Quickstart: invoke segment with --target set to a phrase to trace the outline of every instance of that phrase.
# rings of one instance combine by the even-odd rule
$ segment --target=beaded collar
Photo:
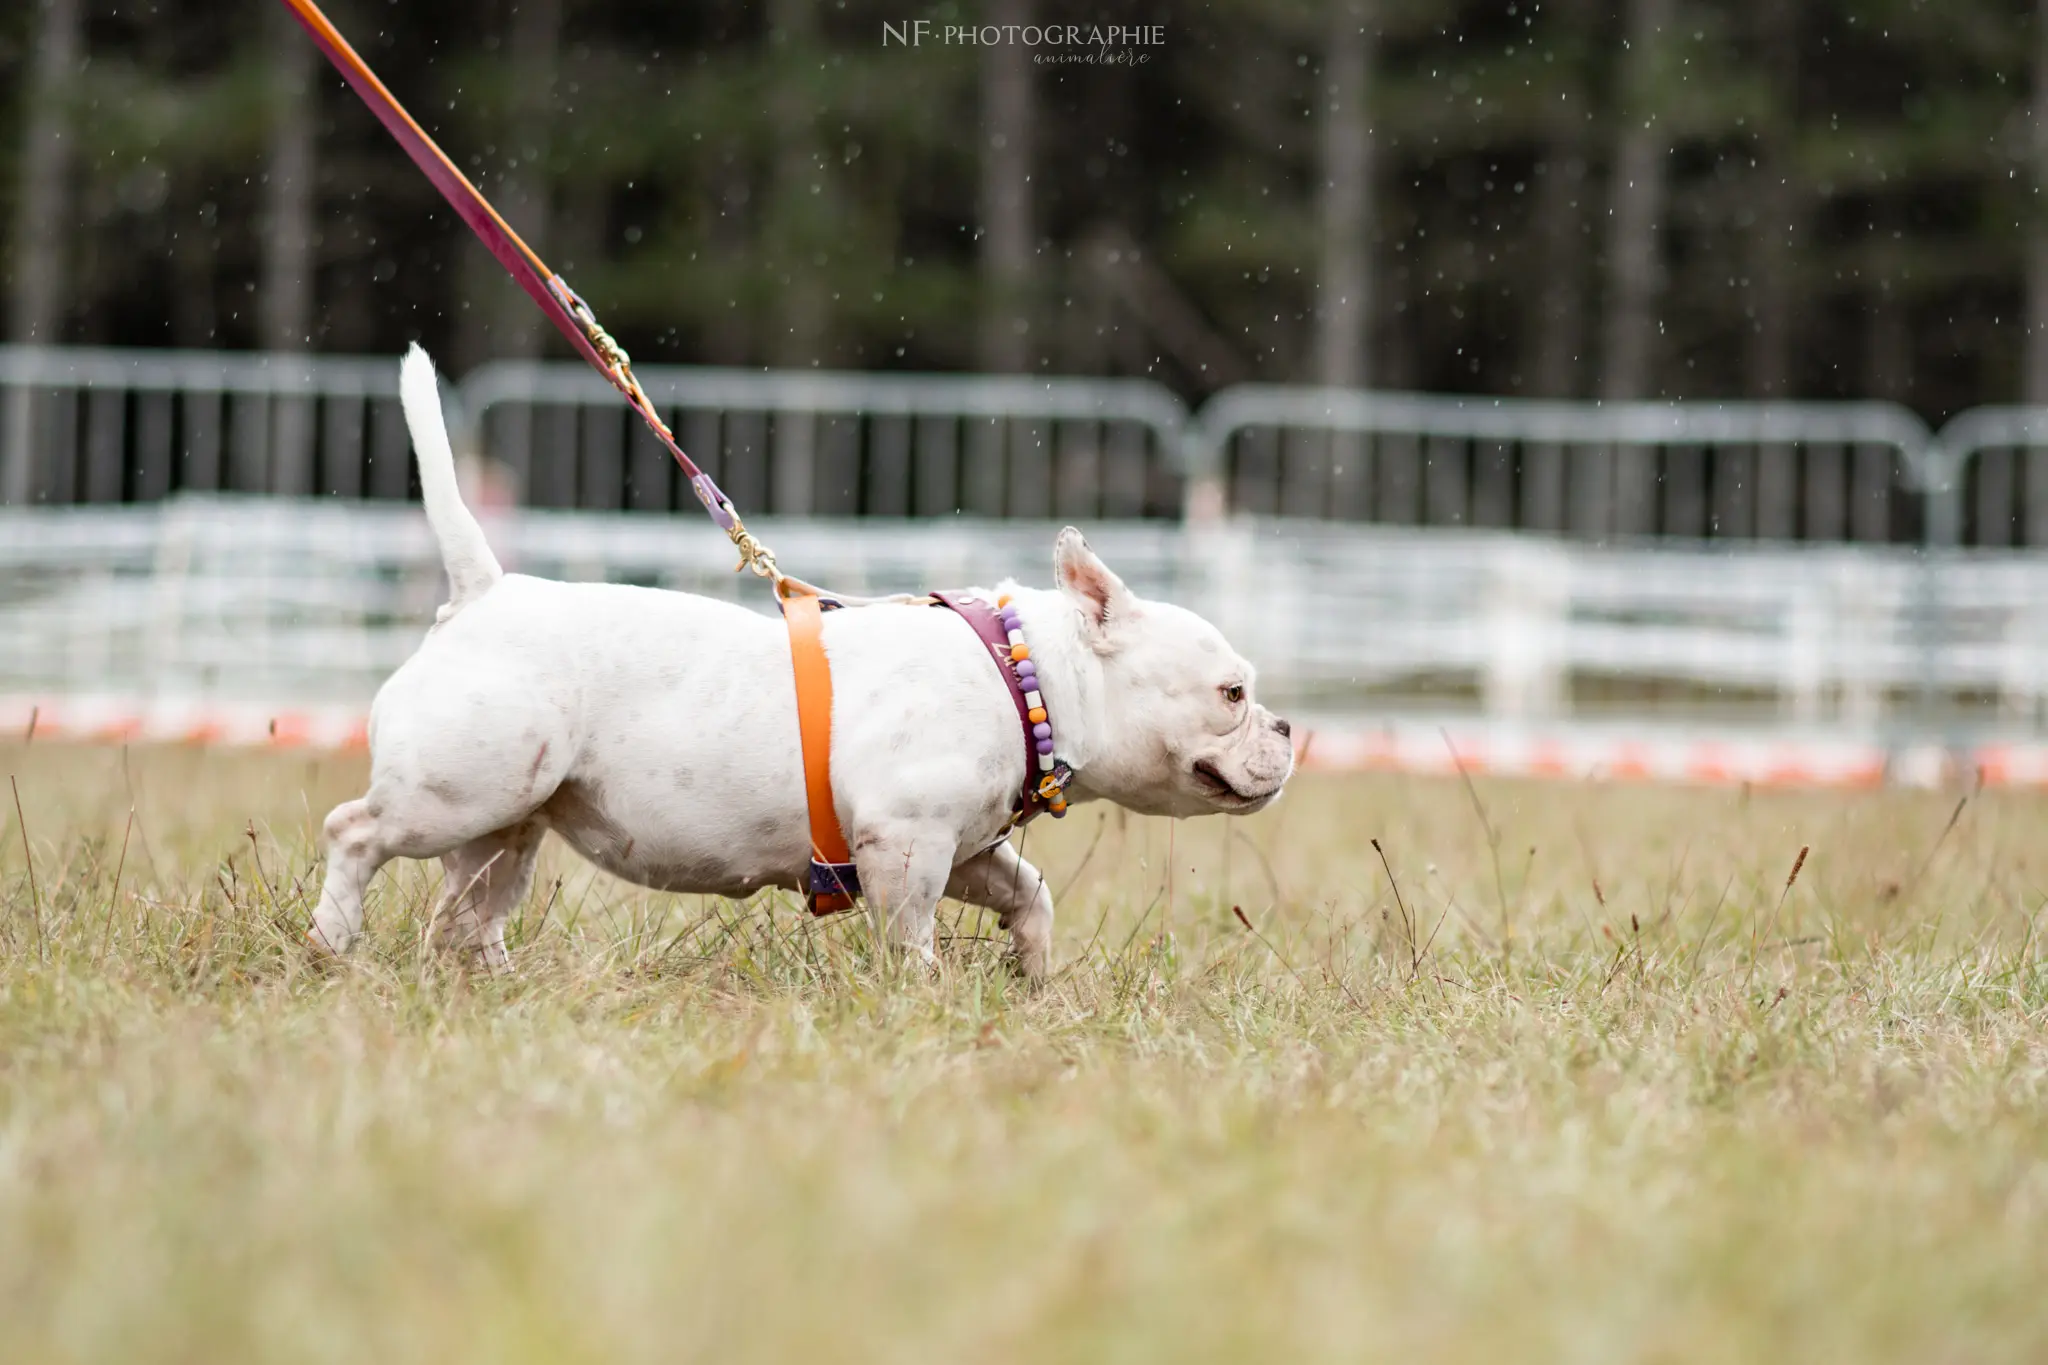
[[[1038,683],[1037,668],[1024,635],[1018,611],[1008,594],[997,598],[992,609],[985,598],[973,593],[939,592],[932,595],[939,605],[952,609],[976,631],[996,661],[1019,714],[1025,737],[1026,777],[1002,836],[1044,810],[1059,819],[1068,808],[1064,790],[1073,775],[1070,765],[1058,758],[1052,726]]]

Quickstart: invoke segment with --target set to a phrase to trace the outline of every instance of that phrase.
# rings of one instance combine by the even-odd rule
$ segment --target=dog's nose
[[[1275,717],[1273,723],[1273,727],[1283,738],[1291,735],[1291,725],[1285,718]]]

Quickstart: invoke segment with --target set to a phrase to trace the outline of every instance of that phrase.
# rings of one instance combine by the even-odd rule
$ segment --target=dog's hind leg
[[[315,951],[338,955],[347,952],[362,931],[364,893],[373,875],[391,856],[377,837],[377,820],[371,813],[367,797],[343,803],[329,814],[323,828],[327,853],[327,870],[320,899],[306,939]]]
[[[509,965],[503,933],[507,917],[528,889],[546,825],[536,818],[466,843],[443,857],[444,885],[433,916],[432,943],[442,951],[473,951],[493,971]]]
[[[1050,966],[1053,905],[1043,874],[1004,841],[954,867],[945,889],[946,896],[997,911],[1001,925],[1010,932],[1018,969],[1028,978],[1042,978]]]
[[[542,829],[534,814],[560,784],[569,764],[570,743],[548,712],[516,695],[517,683],[467,684],[417,667],[417,655],[379,697],[384,722],[374,738],[371,790],[362,798],[337,807],[325,822],[328,874],[309,939],[315,950],[344,953],[362,932],[364,891],[380,866],[394,858],[452,858],[449,883],[457,888],[489,865],[488,885],[474,902],[450,902],[450,925],[477,931],[470,943],[495,961],[502,955],[502,936],[493,926],[516,901]],[[497,865],[488,864],[498,839],[511,839]],[[461,856],[478,844],[490,845],[478,858]],[[513,743],[492,742],[503,733],[522,737]],[[513,839],[531,821],[535,828]]]

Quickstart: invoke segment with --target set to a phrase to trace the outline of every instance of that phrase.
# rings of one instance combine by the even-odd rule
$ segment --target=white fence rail
[[[1263,688],[1278,705],[1321,712],[1452,713],[1530,720],[1628,716],[1731,723],[1820,725],[1870,734],[2036,732],[2048,686],[2048,560],[1967,553],[1935,555],[1858,547],[1597,547],[1504,533],[1413,531],[1269,519],[1184,528],[1165,523],[1107,523],[1090,528],[1095,546],[1140,591],[1208,613],[1261,668]],[[0,694],[91,692],[359,703],[417,644],[443,591],[436,553],[417,507],[282,499],[182,499],[150,506],[0,509]],[[854,593],[1048,578],[1053,524],[1022,522],[760,520],[757,530],[808,577]],[[734,575],[726,542],[692,520],[627,514],[525,511],[496,517],[487,529],[509,566],[550,576],[637,582],[714,593],[771,610],[759,581]]]

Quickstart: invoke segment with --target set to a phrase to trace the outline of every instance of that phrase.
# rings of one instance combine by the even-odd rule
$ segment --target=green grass
[[[422,955],[418,936],[437,872],[400,864],[373,891],[366,948],[338,972],[312,969],[299,954],[319,867],[310,832],[361,777],[353,761],[44,747],[0,749],[26,811],[34,888],[9,792],[0,824],[0,1360],[584,1361],[755,1360],[2019,1360],[2048,1356],[2048,1057],[2039,933],[2048,804],[2028,796],[1954,794],[1808,794],[1311,778],[1257,820],[1170,825],[1086,809],[1028,834],[1061,897],[1057,979],[1032,990],[1005,972],[993,927],[948,907],[941,979],[906,973],[870,952],[860,920],[814,924],[772,897],[737,905],[637,892],[552,851],[514,937],[514,975],[472,976]]]

